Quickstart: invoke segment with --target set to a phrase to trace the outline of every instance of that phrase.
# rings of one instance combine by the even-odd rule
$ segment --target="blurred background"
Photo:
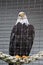
[[[34,42],[30,55],[32,55],[38,53],[38,52],[43,50],[43,0],[0,0],[0,52],[5,52],[3,53],[9,54],[9,49],[10,35],[11,31],[13,27],[16,22],[17,18],[19,12],[22,11],[26,12],[29,22],[30,23],[34,26],[35,30],[35,37]],[[43,60],[39,60],[41,61],[36,61],[29,64],[30,65],[37,65],[35,64],[39,65],[43,65]],[[5,62],[1,60],[0,60],[0,65],[7,65],[9,64]],[[25,65],[25,64],[24,63],[24,65]],[[27,65],[28,65],[28,64],[27,63]]]

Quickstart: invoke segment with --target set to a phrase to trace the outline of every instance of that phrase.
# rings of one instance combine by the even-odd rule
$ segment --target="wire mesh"
[[[10,35],[12,28],[16,22],[18,13],[21,11],[22,11],[26,12],[29,22],[30,23],[35,27],[35,37],[32,49],[30,55],[34,55],[32,54],[37,53],[42,50],[43,50],[43,0],[0,0],[0,51],[5,52],[3,53],[9,54],[9,47]],[[35,62],[29,64],[31,65],[35,65],[35,64],[39,65],[37,64],[43,65],[43,61],[42,60]],[[8,64],[1,60],[0,61],[0,65],[8,65]]]

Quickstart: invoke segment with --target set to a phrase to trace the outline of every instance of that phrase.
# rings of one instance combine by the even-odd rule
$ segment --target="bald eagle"
[[[20,56],[24,56],[22,55],[28,56],[30,52],[32,47],[35,34],[34,27],[34,26],[29,23],[26,15],[25,12],[21,12],[18,14],[18,18],[17,21],[12,30],[10,38],[9,50],[9,54],[12,56],[19,55]],[[14,64],[10,64],[8,65],[12,65]]]

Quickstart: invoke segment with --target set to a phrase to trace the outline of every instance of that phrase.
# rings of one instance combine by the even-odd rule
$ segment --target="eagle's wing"
[[[17,41],[19,41],[18,38],[18,34],[19,36],[20,37],[21,32],[20,28],[21,30],[20,26],[21,28],[21,23],[16,24],[18,25],[14,25],[14,26],[11,33],[10,39],[9,50],[9,54],[13,56],[14,56],[16,52],[16,47],[15,49]],[[18,33],[18,31],[19,31],[19,32]],[[18,51],[18,53],[19,53],[19,52]],[[19,39],[20,39],[20,38],[19,38]]]
[[[30,24],[28,27],[28,38],[29,48],[28,52],[30,53],[33,43],[35,35],[35,31],[34,26]]]
[[[29,29],[30,28],[31,35],[33,38],[34,40],[35,34],[35,30],[33,25],[30,25]]]
[[[10,39],[9,50],[9,54],[13,56],[14,54],[14,43],[15,35],[15,31],[16,27],[15,29],[16,26],[14,26],[11,33]]]

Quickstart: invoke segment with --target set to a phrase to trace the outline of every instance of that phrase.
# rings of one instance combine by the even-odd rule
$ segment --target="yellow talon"
[[[26,58],[30,58],[30,56],[24,56],[26,55],[21,56],[17,55],[14,57],[19,58],[24,58],[22,59]]]
[[[17,55],[16,54],[16,58],[21,58],[21,56]]]
[[[27,58],[27,56],[23,55],[22,58]]]

